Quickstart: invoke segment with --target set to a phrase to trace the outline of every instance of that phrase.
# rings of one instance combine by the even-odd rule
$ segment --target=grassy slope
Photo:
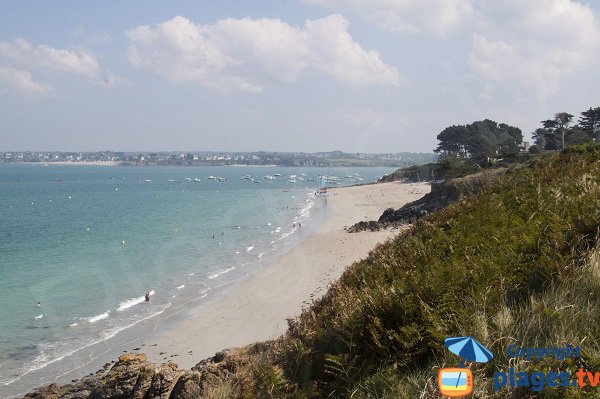
[[[549,157],[528,168],[509,174],[490,188],[441,210],[419,221],[414,229],[376,248],[367,259],[353,264],[323,298],[316,302],[297,319],[290,322],[290,330],[271,349],[258,355],[226,380],[210,385],[211,392],[218,392],[221,386],[232,396],[251,397],[437,398],[435,377],[438,367],[457,365],[458,359],[443,348],[443,341],[446,336],[473,335],[496,354],[496,359],[489,365],[472,365],[477,381],[476,397],[530,397],[531,391],[492,393],[490,379],[494,371],[509,368],[503,351],[510,342],[526,345],[539,346],[581,343],[585,351],[584,359],[559,364],[551,361],[533,364],[517,363],[519,369],[575,369],[582,365],[589,370],[600,370],[600,268],[596,249],[600,224],[600,145],[571,149],[562,154]],[[558,398],[600,397],[600,390],[546,389],[535,397]]]

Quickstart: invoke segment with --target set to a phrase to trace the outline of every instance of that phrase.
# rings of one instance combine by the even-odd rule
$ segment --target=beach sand
[[[313,299],[322,295],[329,284],[339,278],[347,266],[365,257],[376,245],[397,234],[399,230],[389,230],[374,232],[347,233],[344,229],[362,220],[377,220],[385,208],[392,207],[397,208],[426,194],[430,189],[429,184],[416,184],[385,183],[332,189],[327,200],[327,216],[325,222],[298,245],[269,264],[238,283],[223,295],[205,304],[176,326],[147,339],[144,351],[151,361],[158,363],[171,360],[184,368],[190,368],[203,359],[211,356],[222,349],[241,346],[278,337],[287,329],[286,319],[299,315],[303,307],[307,307]]]

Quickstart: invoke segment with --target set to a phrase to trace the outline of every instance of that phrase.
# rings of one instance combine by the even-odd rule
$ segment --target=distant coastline
[[[18,164],[39,165],[48,166],[53,165],[84,166],[121,166],[120,162],[112,161],[52,161],[50,162],[7,162],[7,164]]]
[[[294,167],[400,167],[433,162],[437,161],[437,155],[432,153],[413,153],[409,152],[389,153],[348,153],[340,151],[318,152],[268,152],[264,151],[244,152],[125,152],[114,151],[82,152],[48,151],[39,152],[29,151],[0,151],[0,163],[21,164],[35,164],[115,166],[254,166],[271,167],[275,166]]]

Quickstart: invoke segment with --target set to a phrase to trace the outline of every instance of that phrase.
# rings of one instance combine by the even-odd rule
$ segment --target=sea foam
[[[145,296],[139,296],[141,297],[132,298],[128,300],[124,301],[120,303],[118,309],[117,307],[117,311],[123,311],[128,309],[138,304],[145,302]],[[149,292],[150,296],[151,296],[155,294],[155,292],[156,291],[152,290]]]

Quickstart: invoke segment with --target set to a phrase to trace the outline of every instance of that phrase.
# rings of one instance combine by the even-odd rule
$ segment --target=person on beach
[[[147,291],[145,295],[145,302],[149,302],[150,300],[150,291]]]

